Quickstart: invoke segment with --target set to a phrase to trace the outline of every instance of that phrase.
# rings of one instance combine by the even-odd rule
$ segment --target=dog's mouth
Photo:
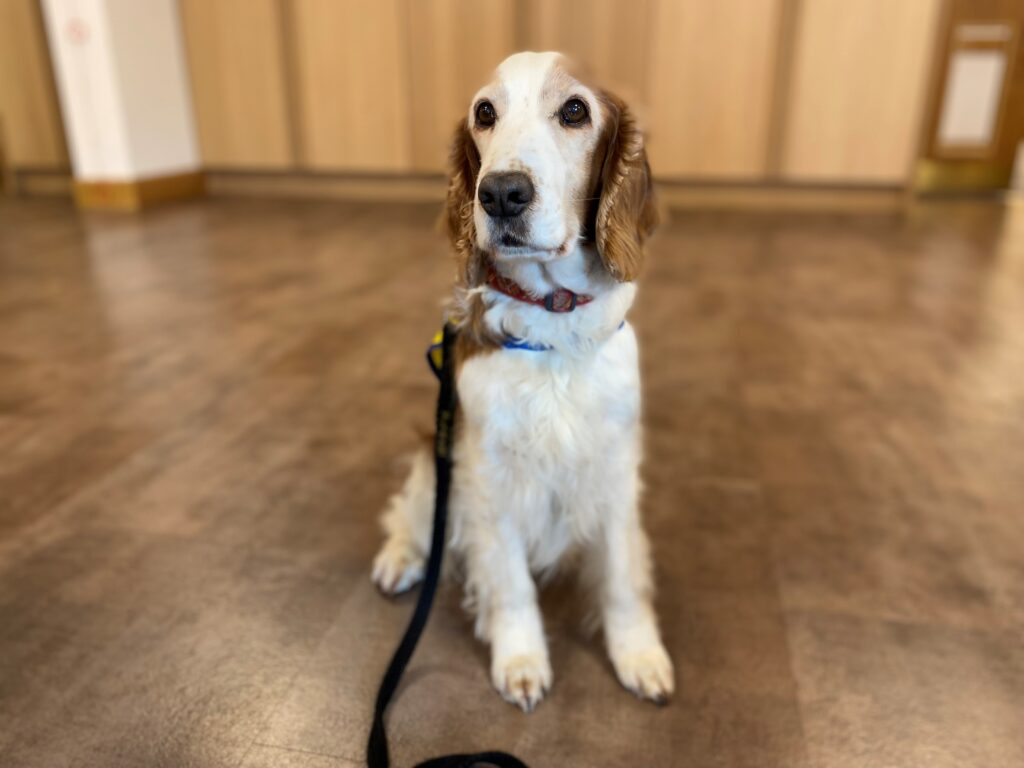
[[[533,259],[543,261],[548,261],[560,258],[566,255],[569,250],[569,241],[555,248],[538,246],[529,243],[517,244],[510,244],[503,239],[488,250],[494,257],[500,259]]]
[[[504,230],[492,233],[489,239],[489,250],[496,258],[535,258],[540,257],[544,259],[558,258],[568,253],[572,241],[572,237],[553,247],[549,245],[532,242],[520,232],[513,229],[504,229]]]

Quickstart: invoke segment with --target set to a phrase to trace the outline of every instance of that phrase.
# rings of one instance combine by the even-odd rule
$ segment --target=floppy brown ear
[[[606,93],[602,101],[609,123],[607,146],[601,178],[601,190],[596,219],[596,244],[605,267],[619,282],[629,282],[637,277],[642,266],[644,241],[652,233],[658,222],[658,215],[643,136],[626,104],[615,96]]]
[[[477,177],[480,166],[480,156],[465,119],[461,119],[456,127],[449,157],[449,181],[444,218],[444,227],[456,254],[460,279],[471,284],[475,283],[475,268],[476,236],[473,216]]]

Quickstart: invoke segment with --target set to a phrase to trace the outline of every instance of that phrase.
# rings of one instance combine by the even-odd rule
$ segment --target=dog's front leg
[[[628,689],[641,697],[663,704],[674,690],[673,666],[661,640],[653,604],[649,544],[640,523],[638,508],[639,484],[634,474],[629,479],[619,486],[622,496],[611,510],[600,535],[594,543],[587,563],[590,579],[598,590],[604,631],[608,652],[620,682]]]
[[[491,642],[491,674],[493,685],[506,700],[529,712],[538,704],[551,685],[552,675],[535,586],[529,568],[527,553],[521,536],[510,520],[499,517],[490,530],[477,532],[472,538],[467,586],[476,605],[478,634]]]

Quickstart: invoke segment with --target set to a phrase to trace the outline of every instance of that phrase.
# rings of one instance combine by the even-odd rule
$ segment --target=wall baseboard
[[[289,172],[260,172],[212,170],[206,172],[207,192],[214,196],[275,197],[293,198],[332,199],[378,202],[439,202],[444,200],[448,183],[442,175],[387,175],[369,174],[361,175]]]
[[[906,191],[899,187],[875,187],[775,184],[752,184],[688,183],[667,182],[656,185],[662,206],[673,209],[708,210],[826,212],[894,212],[902,210],[908,201]]]
[[[205,180],[203,172],[191,172],[129,181],[73,181],[74,198],[78,207],[85,210],[102,210],[135,211],[161,203],[190,199],[203,196],[205,192]]]
[[[873,187],[701,182],[684,182],[668,181],[657,184],[660,201],[669,208],[699,209],[770,210],[810,210],[897,211],[906,203],[906,191],[899,187]],[[383,202],[439,202],[445,199],[447,180],[441,175],[361,175],[213,170],[206,173],[208,194],[215,196],[242,196],[329,199]]]
[[[5,193],[12,195],[39,196],[70,196],[72,187],[72,179],[69,169],[60,169],[25,167],[15,167],[7,170],[6,177],[3,185]]]
[[[72,182],[68,173],[16,171],[16,191],[25,194],[68,194],[73,188],[80,207],[94,209],[136,210],[159,202],[192,198],[205,193],[211,196],[307,199],[333,199],[362,202],[443,202],[448,182],[441,175],[363,175],[287,172],[261,172],[214,169],[206,172],[148,179],[135,182],[91,183]],[[901,187],[867,187],[803,184],[741,183],[695,181],[659,181],[657,188],[660,202],[669,209],[707,210],[894,212],[902,210],[911,198]]]
[[[913,183],[915,191],[921,194],[938,194],[948,192],[989,192],[1003,190],[1011,186],[1013,169],[1003,168],[992,162],[984,160],[938,160],[925,158],[916,163]]]

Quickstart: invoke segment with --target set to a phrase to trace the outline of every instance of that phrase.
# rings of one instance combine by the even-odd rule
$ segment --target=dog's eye
[[[497,118],[496,112],[493,106],[490,102],[485,100],[480,102],[476,107],[475,116],[477,126],[485,128],[493,126]]]
[[[560,118],[563,125],[570,126],[576,126],[586,122],[589,117],[589,111],[585,102],[578,98],[570,98],[562,107],[560,113]]]

